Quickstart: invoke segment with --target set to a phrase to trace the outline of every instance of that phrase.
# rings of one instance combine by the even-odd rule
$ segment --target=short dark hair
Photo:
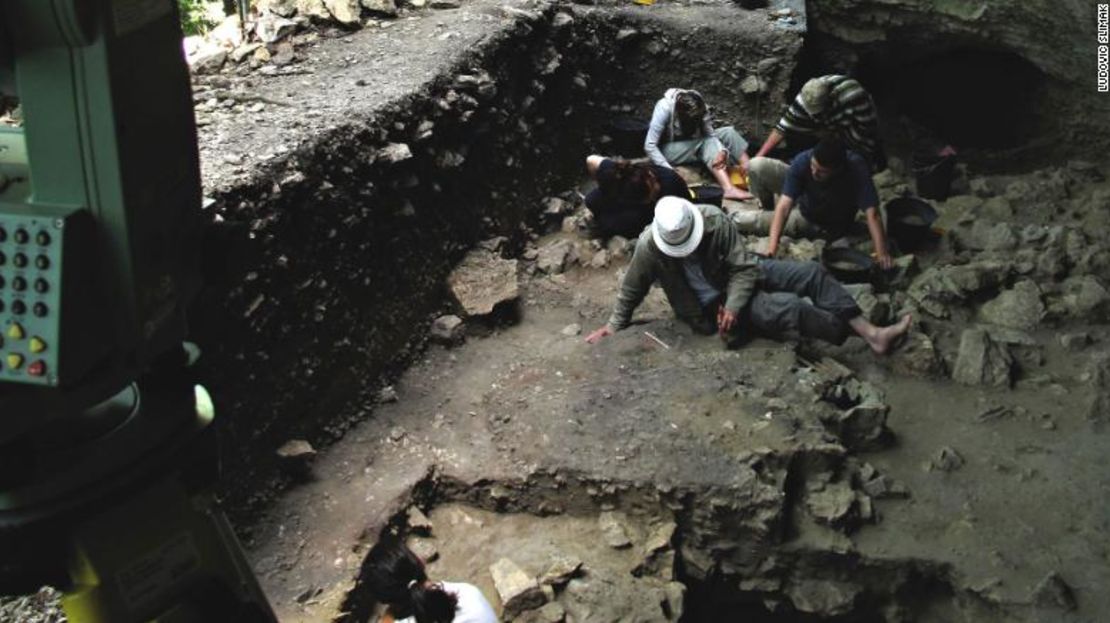
[[[645,199],[651,187],[651,182],[655,178],[655,174],[648,163],[635,163],[623,160],[615,160],[605,176],[598,175],[598,182],[603,194],[616,201],[632,203],[637,203]]]
[[[833,169],[838,169],[847,163],[847,151],[845,145],[840,139],[833,137],[825,137],[820,140],[813,152],[813,157],[818,161],[820,165]]]
[[[387,534],[369,552],[363,565],[363,576],[376,599],[389,605],[396,619],[413,616],[418,623],[449,623],[453,620],[457,605],[457,598],[438,587],[426,587],[427,578],[422,561],[396,537]]]

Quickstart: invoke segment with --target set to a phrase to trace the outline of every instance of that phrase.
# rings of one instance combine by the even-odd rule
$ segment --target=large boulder
[[[358,24],[360,19],[361,11],[361,6],[359,0],[324,0],[326,7],[331,15],[339,22],[347,25]]]
[[[1012,289],[1004,291],[981,307],[979,314],[981,320],[986,323],[1015,329],[1030,330],[1036,327],[1045,315],[1045,307],[1042,301],[1040,288],[1030,280],[1023,280],[1014,285]]]
[[[1088,275],[1067,278],[1061,285],[1060,292],[1050,299],[1049,312],[1056,317],[1101,322],[1106,322],[1107,311],[1110,307],[1110,293],[1095,276]]]
[[[947,318],[950,314],[949,305],[965,302],[971,296],[999,287],[1010,274],[1012,267],[1008,262],[991,260],[970,263],[963,265],[934,267],[927,270],[914,279],[906,293],[921,309],[938,318]]]
[[[518,268],[516,260],[506,260],[486,250],[475,250],[468,254],[448,278],[449,289],[468,316],[481,316],[491,314],[496,306],[514,301],[519,297]]]
[[[961,336],[959,351],[953,370],[952,377],[956,382],[967,385],[1008,386],[1012,383],[1014,363],[1012,356],[1004,346],[995,342],[986,331],[980,328],[965,329]]]

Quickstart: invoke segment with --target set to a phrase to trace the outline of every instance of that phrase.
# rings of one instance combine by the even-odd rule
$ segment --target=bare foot
[[[885,327],[875,327],[875,330],[868,336],[864,336],[864,338],[875,353],[879,355],[883,355],[887,354],[891,346],[897,338],[903,335],[908,331],[912,324],[912,319],[911,315],[907,314],[902,317],[898,323]]]
[[[741,201],[754,198],[754,195],[746,191],[733,187],[724,189],[723,196],[726,199]]]

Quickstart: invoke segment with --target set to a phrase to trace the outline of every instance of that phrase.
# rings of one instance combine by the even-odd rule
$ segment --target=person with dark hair
[[[448,582],[431,582],[427,576],[423,562],[396,537],[388,536],[379,541],[369,552],[363,569],[371,592],[378,601],[387,605],[389,609],[383,623],[498,623],[494,611],[479,589],[471,584]]]
[[[774,204],[774,213],[750,211],[736,213],[734,219],[738,229],[744,233],[770,236],[769,255],[774,256],[783,233],[793,237],[815,237],[836,240],[855,233],[857,213],[864,213],[878,263],[885,270],[894,264],[888,249],[884,227],[878,208],[878,195],[866,161],[859,155],[846,149],[839,139],[828,137],[821,140],[815,148],[798,153],[790,165],[771,158],[754,158],[751,163],[749,177],[753,192],[758,196],[765,210]],[[800,206],[797,212],[791,211],[796,202]],[[776,193],[781,194],[777,204],[773,200]]]
[[[593,215],[597,233],[604,237],[619,235],[632,240],[651,222],[653,207],[658,199],[665,196],[691,197],[690,191],[684,180],[671,168],[645,163],[635,163],[592,155],[586,159],[587,171],[598,183],[598,187],[585,196],[585,205]]]
[[[870,95],[855,79],[841,75],[825,75],[807,81],[759,150],[757,157],[764,157],[785,138],[792,134],[806,136],[833,135],[866,160],[872,171],[880,171],[886,168],[885,158],[878,135],[876,108]]]
[[[662,98],[656,103],[646,138],[644,148],[652,162],[659,167],[670,168],[675,165],[701,162],[707,167],[724,192],[724,198],[738,200],[749,199],[752,195],[732,185],[728,169],[730,165],[740,165],[747,169],[748,158],[747,151],[748,144],[741,134],[731,126],[714,129],[704,100],[698,91],[672,88],[667,90]]]
[[[764,259],[747,252],[744,241],[726,215],[714,206],[695,205],[681,198],[667,197],[658,201],[653,222],[640,236],[608,322],[585,338],[591,344],[630,326],[633,312],[657,281],[679,319],[701,334],[719,333],[731,348],[753,330],[775,336],[791,333],[841,344],[853,333],[861,337],[877,355],[889,353],[898,338],[909,330],[913,318],[906,314],[895,324],[882,328],[869,322],[846,289],[818,263]]]

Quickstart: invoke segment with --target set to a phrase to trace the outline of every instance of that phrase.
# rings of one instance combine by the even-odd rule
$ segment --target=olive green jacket
[[[655,280],[659,280],[672,307],[679,318],[701,332],[712,332],[714,328],[704,312],[686,278],[682,265],[686,258],[672,258],[660,252],[653,241],[650,224],[640,235],[629,267],[621,283],[618,299],[608,323],[613,330],[621,330],[629,325],[634,311],[648,293]],[[699,258],[706,279],[725,294],[725,308],[737,314],[748,303],[753,294],[758,277],[756,257],[747,252],[742,238],[728,217],[714,206],[698,205],[705,219],[704,235],[701,242],[690,258]]]

